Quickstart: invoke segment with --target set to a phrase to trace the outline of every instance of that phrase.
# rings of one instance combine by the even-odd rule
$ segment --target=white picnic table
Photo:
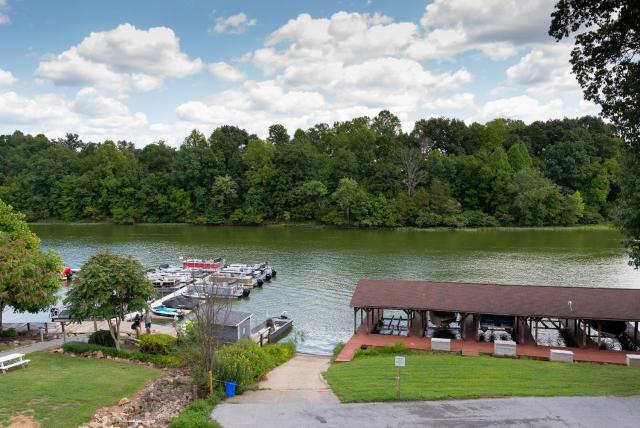
[[[23,367],[31,361],[23,358],[25,354],[17,353],[13,353],[8,355],[0,357],[0,371],[6,373],[9,368],[20,366]]]

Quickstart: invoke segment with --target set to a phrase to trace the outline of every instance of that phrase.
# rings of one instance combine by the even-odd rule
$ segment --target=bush
[[[215,374],[217,380],[224,381],[236,381],[237,389],[239,394],[246,390],[249,386],[259,379],[269,370],[285,362],[295,354],[295,343],[291,341],[281,344],[271,344],[262,348],[255,343],[249,340],[242,340],[233,345],[225,345],[218,350],[216,361]]]
[[[471,210],[465,211],[460,215],[466,220],[466,225],[470,227],[492,227],[499,226],[499,222],[496,218],[481,211],[475,210]]]
[[[63,350],[66,352],[81,354],[85,354],[97,351],[101,351],[103,355],[143,362],[147,362],[164,367],[179,367],[184,365],[184,361],[176,355],[161,355],[147,354],[140,352],[134,352],[108,347],[98,345],[79,342],[68,342],[63,345]]]
[[[221,397],[215,395],[205,399],[195,400],[186,408],[181,412],[179,416],[171,420],[169,427],[172,428],[217,428],[221,426],[216,421],[209,419],[209,416],[214,407],[219,403]]]
[[[2,336],[5,337],[9,338],[13,338],[17,337],[18,334],[16,329],[12,327],[3,331],[2,332]]]
[[[109,347],[115,347],[115,342],[111,334],[108,330],[98,330],[90,335],[88,341],[89,344],[93,344],[98,345]]]
[[[363,349],[359,349],[356,353],[357,356],[371,356],[376,355],[399,354],[406,354],[410,351],[400,342],[395,343],[397,344],[392,345],[388,345],[381,347],[377,347],[373,346]]]
[[[157,355],[167,355],[171,353],[175,346],[176,342],[176,338],[167,334],[157,333],[153,334],[147,334],[140,337],[139,350],[143,353]]]

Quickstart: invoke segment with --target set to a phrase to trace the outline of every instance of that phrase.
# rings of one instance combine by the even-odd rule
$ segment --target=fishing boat
[[[289,318],[286,311],[279,316],[267,318],[265,321],[252,329],[252,336],[261,346],[268,343],[273,343],[286,336],[291,330],[293,326],[293,320]]]
[[[163,305],[161,306],[151,307],[151,312],[155,315],[165,317],[175,318],[176,317],[181,318],[184,316],[184,312],[180,309],[170,308]]]
[[[250,289],[246,288],[240,283],[236,281],[229,281],[219,282],[208,280],[200,280],[188,285],[182,294],[184,297],[196,299],[207,299],[212,297],[229,299],[245,297],[250,294]]]
[[[217,270],[224,267],[224,258],[214,258],[212,259],[188,259],[183,261],[182,264],[183,268],[190,269],[197,269],[210,271]]]

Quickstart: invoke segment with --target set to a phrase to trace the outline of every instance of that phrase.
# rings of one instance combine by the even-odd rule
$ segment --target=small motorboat
[[[293,326],[293,320],[289,318],[285,310],[280,316],[267,318],[264,322],[252,329],[252,334],[261,345],[268,343],[273,343],[287,335]]]
[[[181,318],[184,316],[184,312],[179,309],[171,308],[164,306],[157,306],[152,308],[151,307],[151,312],[155,315],[165,317],[175,318],[176,317]]]

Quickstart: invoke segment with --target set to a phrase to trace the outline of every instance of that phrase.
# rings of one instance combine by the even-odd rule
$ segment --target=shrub
[[[63,345],[63,351],[72,353],[83,354],[98,351],[102,352],[103,355],[143,362],[147,362],[164,367],[178,367],[184,365],[184,361],[176,355],[161,355],[147,354],[140,352],[134,352],[123,350],[118,350],[115,348],[79,342],[68,342]]]
[[[88,341],[89,344],[93,344],[110,347],[115,347],[115,342],[111,334],[108,330],[98,330],[90,335]]]
[[[13,338],[17,337],[17,330],[14,328],[12,327],[3,331],[2,332],[2,336],[5,337],[9,338]]]
[[[143,353],[157,355],[167,355],[171,353],[176,343],[176,338],[167,334],[157,333],[153,334],[147,334],[140,337],[139,350]]]
[[[373,346],[358,350],[356,353],[357,356],[371,356],[376,355],[399,354],[406,354],[410,351],[400,342],[395,343],[397,344],[392,345],[388,345],[381,347],[377,347]]]
[[[498,220],[496,218],[481,211],[475,210],[468,210],[470,211],[465,211],[460,215],[467,220],[466,221],[467,226],[472,227],[492,227],[499,226]]]
[[[205,399],[195,400],[175,418],[171,420],[169,427],[172,428],[217,428],[221,426],[215,421],[208,418],[213,408],[217,405],[220,400],[219,396],[215,395]]]
[[[235,381],[237,386],[238,393],[242,393],[253,383],[260,378],[269,370],[283,363],[292,357],[295,353],[295,342],[291,341],[280,344],[271,344],[262,348],[255,343],[249,340],[242,340],[233,345],[226,345],[220,348],[217,353],[215,372],[216,379],[223,381]]]

